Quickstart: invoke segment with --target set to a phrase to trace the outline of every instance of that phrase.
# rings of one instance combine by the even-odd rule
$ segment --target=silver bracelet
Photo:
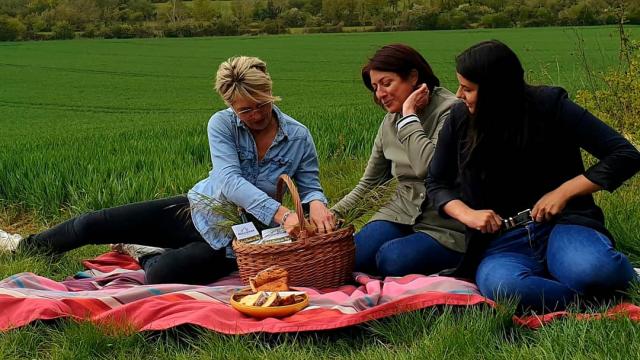
[[[290,210],[284,214],[281,221],[281,225],[284,226],[285,223],[287,218],[293,213],[294,213],[294,212]]]

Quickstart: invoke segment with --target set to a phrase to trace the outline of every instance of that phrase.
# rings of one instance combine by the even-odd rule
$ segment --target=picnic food
[[[249,279],[251,290],[255,292],[264,291],[270,291],[274,292],[281,291],[289,291],[288,282],[288,273],[286,269],[278,266],[272,266],[257,273],[256,276]]]
[[[260,298],[264,296],[264,292],[260,292],[253,294],[244,296],[240,301],[241,304],[249,306],[253,306],[257,303]]]
[[[306,295],[300,294],[289,294],[284,296],[280,296],[279,292],[271,292],[259,291],[258,293],[246,295],[241,298],[238,302],[243,305],[249,306],[266,307],[270,307],[285,306],[295,304],[304,301]]]
[[[306,293],[298,291],[289,291],[288,282],[288,272],[284,268],[276,266],[272,266],[257,273],[255,277],[250,278],[250,284],[251,286],[240,290],[231,296],[230,304],[237,310],[246,314],[257,318],[289,316],[306,307],[309,303],[309,298]]]

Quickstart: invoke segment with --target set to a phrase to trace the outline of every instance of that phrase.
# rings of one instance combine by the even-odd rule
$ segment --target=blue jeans
[[[436,273],[444,269],[455,267],[460,261],[462,254],[447,248],[425,233],[413,231],[412,226],[379,220],[368,223],[355,235],[356,255],[355,270],[383,276],[401,276],[412,273],[429,274]]]
[[[520,308],[538,311],[547,311],[562,310],[578,295],[592,297],[612,295],[617,291],[626,289],[632,280],[636,279],[636,274],[626,256],[615,250],[609,238],[591,228],[575,225],[533,223],[523,227],[512,230],[493,240],[483,255],[476,274],[476,281],[482,294],[491,299],[507,297],[519,298]]]

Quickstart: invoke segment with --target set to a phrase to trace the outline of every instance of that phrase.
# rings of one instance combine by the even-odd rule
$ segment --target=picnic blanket
[[[112,252],[84,262],[86,270],[67,280],[59,282],[30,273],[20,273],[0,281],[0,331],[23,326],[35,320],[47,320],[59,318],[71,318],[99,323],[122,323],[137,331],[166,329],[185,324],[193,324],[225,334],[243,334],[255,332],[280,333],[334,329],[354,325],[400,313],[438,305],[469,306],[480,304],[495,306],[493,302],[481,296],[475,284],[449,277],[414,275],[381,280],[362,274],[356,274],[357,285],[349,285],[334,289],[295,288],[308,292],[311,305],[294,315],[281,319],[269,318],[260,320],[239,313],[228,304],[231,294],[243,287],[237,274],[206,286],[174,284],[144,285],[144,273],[135,260],[128,256]],[[523,326],[538,327],[555,318],[565,316],[564,311],[537,317],[514,318],[515,322]],[[621,314],[640,321],[640,308],[631,304],[620,304],[604,316],[615,316]],[[597,314],[584,317],[603,316]]]

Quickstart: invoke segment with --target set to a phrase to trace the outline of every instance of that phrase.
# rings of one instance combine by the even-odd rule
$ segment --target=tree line
[[[599,25],[621,23],[640,24],[640,1],[636,0],[381,0],[237,0],[223,1],[201,0],[72,0],[0,0],[0,41],[26,40],[68,39],[76,37],[128,38],[141,37],[179,37],[298,32],[338,32],[358,30],[363,31],[424,30],[520,27]]]

